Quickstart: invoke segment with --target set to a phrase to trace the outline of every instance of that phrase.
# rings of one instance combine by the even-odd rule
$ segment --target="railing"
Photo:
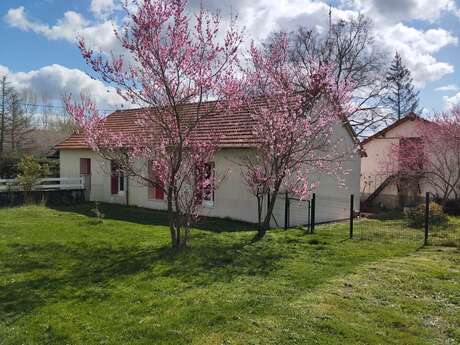
[[[33,186],[32,190],[59,190],[80,189],[84,189],[84,178],[80,177],[74,178],[42,178]],[[0,192],[15,191],[20,191],[21,187],[17,179],[0,179]]]

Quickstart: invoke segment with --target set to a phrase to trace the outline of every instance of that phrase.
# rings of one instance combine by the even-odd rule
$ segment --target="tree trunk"
[[[258,229],[260,229],[261,225],[262,210],[263,204],[263,198],[259,195],[261,194],[257,194],[257,198],[258,214]]]
[[[277,197],[281,183],[276,183],[272,194],[269,193],[270,197],[270,201],[267,208],[267,212],[265,217],[264,220],[260,226],[259,226],[257,235],[255,236],[254,240],[259,240],[263,238],[268,230],[270,225],[270,221],[272,217],[274,207],[276,203]]]
[[[170,231],[171,241],[171,245],[173,249],[177,249],[178,245],[178,236],[177,231],[175,225],[175,220],[173,208],[172,197],[172,189],[173,188],[169,187],[167,193],[167,207],[168,219]]]

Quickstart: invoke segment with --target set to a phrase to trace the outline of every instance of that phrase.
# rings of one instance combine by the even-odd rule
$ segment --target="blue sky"
[[[401,53],[411,71],[420,90],[421,105],[428,110],[440,110],[460,102],[460,58],[458,37],[460,37],[460,4],[453,0],[340,0],[336,1],[290,0],[204,0],[204,5],[213,8],[219,5],[224,11],[231,8],[239,12],[242,23],[246,28],[248,38],[262,40],[273,30],[291,30],[298,24],[320,27],[326,24],[329,5],[333,5],[335,16],[346,18],[349,14],[364,13],[375,21],[376,40],[391,57],[396,49]],[[90,79],[85,73],[89,71],[76,47],[75,36],[80,34],[106,50],[118,48],[112,33],[112,27],[120,21],[119,0],[1,0],[0,5],[0,35],[2,42],[0,53],[0,73],[8,73],[10,80],[19,88],[44,89],[49,97],[57,99],[67,93],[87,92],[100,99],[100,104],[111,109],[119,106],[120,100],[116,94],[101,83]]]

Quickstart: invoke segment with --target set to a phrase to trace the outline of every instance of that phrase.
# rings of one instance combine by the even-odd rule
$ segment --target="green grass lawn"
[[[302,230],[272,231],[261,242],[250,243],[254,234],[247,224],[221,220],[204,221],[192,234],[190,249],[175,255],[169,248],[169,232],[165,224],[164,214],[150,211],[102,205],[107,218],[103,224],[96,224],[89,211],[91,204],[56,210],[35,206],[0,210],[0,344],[172,344],[460,344],[460,253],[457,248],[435,247],[420,248],[420,241],[396,240],[390,242],[347,240],[347,224],[330,225],[316,228],[317,234],[307,236]]]

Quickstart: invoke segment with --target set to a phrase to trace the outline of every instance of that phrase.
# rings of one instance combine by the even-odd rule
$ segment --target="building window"
[[[400,170],[406,173],[417,173],[423,170],[424,151],[424,147],[422,139],[418,137],[406,137],[400,138],[399,147],[399,162]]]
[[[209,183],[204,189],[203,193],[202,202],[203,206],[208,207],[214,207],[215,189],[214,183],[215,177],[215,164],[214,162],[210,162],[205,165],[204,174],[204,179],[209,181]]]
[[[149,182],[148,187],[148,198],[152,200],[164,200],[164,186],[161,181],[155,178],[154,173],[152,167],[152,162],[149,162],[148,167]],[[151,183],[154,182],[156,183]]]
[[[115,161],[111,161],[111,194],[119,194],[124,192],[125,188],[125,177],[119,166]]]

